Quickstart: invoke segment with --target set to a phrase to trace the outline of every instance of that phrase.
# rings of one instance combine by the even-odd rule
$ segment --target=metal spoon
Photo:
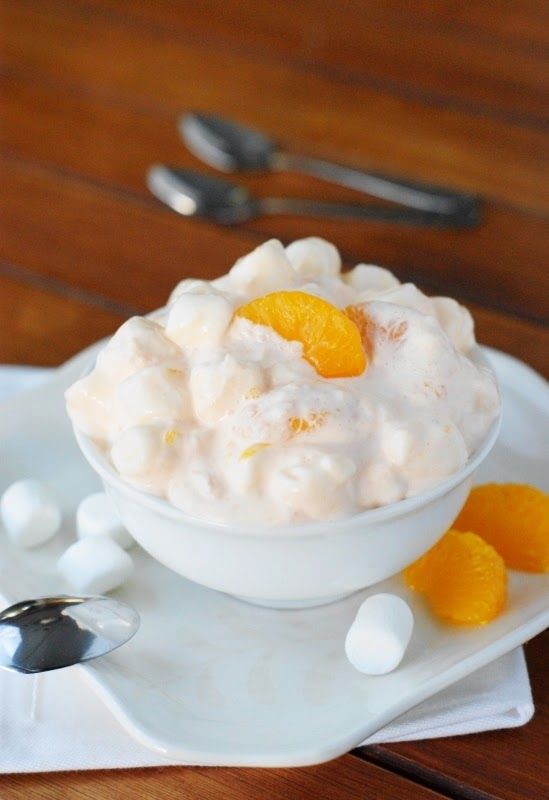
[[[474,195],[452,191],[423,182],[408,181],[374,172],[368,172],[311,157],[286,152],[272,139],[255,129],[246,127],[219,116],[205,113],[194,112],[184,115],[178,122],[180,134],[191,152],[209,165],[226,172],[263,170],[278,171],[290,170],[307,174],[381,198],[414,208],[446,215],[462,214],[464,208],[478,210],[478,200]]]
[[[153,194],[176,212],[185,216],[199,216],[227,225],[240,223],[265,214],[287,214],[390,222],[437,227],[465,228],[476,224],[477,219],[476,210],[472,207],[465,207],[452,215],[411,208],[322,202],[314,200],[291,198],[255,198],[244,188],[224,180],[188,170],[162,165],[155,165],[147,172],[147,186]]]
[[[132,607],[116,599],[107,597],[84,597],[58,596],[21,601],[0,612],[0,667],[24,674],[34,674],[65,667],[100,657],[120,647],[133,637],[140,624],[139,614]]]

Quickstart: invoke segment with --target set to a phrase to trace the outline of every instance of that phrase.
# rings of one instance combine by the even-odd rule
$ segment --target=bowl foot
[[[235,595],[229,595],[245,603],[268,608],[279,609],[296,610],[317,607],[336,602],[355,593],[353,591],[340,594],[309,599],[282,600],[258,598]]]

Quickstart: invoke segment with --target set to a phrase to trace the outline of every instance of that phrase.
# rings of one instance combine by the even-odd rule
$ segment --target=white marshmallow
[[[150,425],[129,428],[120,434],[115,440],[111,449],[111,457],[114,465],[121,475],[139,478],[153,477],[167,465],[174,438],[170,435],[172,431],[160,426]],[[178,435],[176,431],[174,440],[177,441]]]
[[[285,289],[290,289],[294,281],[294,272],[280,241],[273,239],[262,244],[253,251],[237,261],[229,272],[230,284],[237,291],[247,295],[256,296]]]
[[[377,507],[403,499],[406,495],[408,486],[403,477],[397,474],[390,464],[384,460],[379,463],[375,461],[368,462],[360,472],[357,488],[357,499],[362,508],[370,508]]]
[[[401,284],[394,288],[377,295],[377,300],[414,310],[422,314],[434,317],[435,311],[431,300],[412,283]]]
[[[414,623],[413,615],[407,603],[398,596],[386,593],[381,593],[367,598],[359,608],[356,617],[347,634],[345,642],[345,652],[350,663],[360,672],[371,675],[381,675],[389,673],[400,664],[411,639]]]
[[[226,298],[217,292],[210,294],[186,292],[179,296],[170,308],[165,330],[168,337],[180,346],[214,346],[218,344],[233,318],[233,308]]]
[[[128,579],[132,572],[134,567],[132,559],[119,545],[107,536],[80,539],[65,551],[57,563],[58,570],[69,584],[72,590],[80,594],[104,594],[116,588]]]
[[[134,542],[133,538],[123,525],[109,496],[103,492],[99,492],[90,495],[83,499],[79,505],[76,514],[77,535],[79,539],[107,536],[125,549],[129,548]]]
[[[141,370],[118,384],[114,394],[114,408],[118,425],[121,429],[156,422],[173,423],[187,420],[192,417],[192,405],[190,400],[186,376],[183,370],[162,365],[155,365]]]
[[[456,425],[448,419],[436,419],[431,412],[418,411],[413,424],[408,420],[399,419],[398,415],[383,414],[379,415],[378,428],[381,463],[386,464],[390,474],[399,478],[406,490],[404,495],[411,496],[452,474],[466,463],[468,455],[463,437]],[[439,471],[435,480],[432,473],[432,463],[437,463]]]
[[[315,380],[316,376],[314,367],[301,358],[296,358],[278,361],[269,369],[270,383],[274,387],[300,382],[307,387],[307,382]]]
[[[12,484],[3,494],[0,503],[0,511],[4,525],[9,536],[15,544],[27,548],[32,548],[45,542],[55,535],[61,526],[62,516],[59,505],[48,488],[37,479],[23,479]]]
[[[197,294],[212,294],[212,284],[208,281],[198,279],[188,278],[179,282],[172,291],[168,300],[168,305],[173,304],[181,295],[186,293]]]
[[[463,353],[469,352],[475,344],[474,321],[469,311],[452,298],[444,297],[435,297],[431,299],[434,308],[436,317],[441,327],[449,337],[457,350]]]
[[[331,518],[336,517],[348,512],[351,501],[348,483],[357,468],[352,460],[342,455],[327,453],[319,449],[303,446],[281,451],[279,463],[268,478],[268,491],[272,499],[287,504],[294,512],[303,513],[312,519]]]
[[[299,291],[318,297],[339,308],[344,308],[348,305],[351,305],[356,297],[356,293],[351,289],[338,277],[320,277],[313,281],[306,283],[299,287]]]
[[[113,386],[103,372],[95,369],[93,372],[74,383],[65,393],[67,411],[72,422],[78,429],[87,435],[101,439],[106,438],[112,433],[114,417],[112,410],[113,396]]]
[[[240,403],[247,399],[257,398],[264,387],[264,377],[261,368],[252,364],[244,365],[228,353],[221,362],[195,366],[192,371],[190,379],[190,386],[195,412],[200,421],[210,425],[236,409]]]
[[[338,249],[331,243],[319,237],[309,237],[292,242],[286,249],[286,254],[294,270],[300,278],[307,280],[321,277],[338,276],[341,269],[341,259]]]
[[[128,320],[120,327],[97,357],[96,369],[108,377],[110,381],[120,381],[144,367],[176,358],[181,355],[174,343],[167,338],[161,325],[151,320],[139,317],[133,317]]]
[[[357,291],[367,291],[372,297],[382,292],[398,287],[400,284],[399,280],[387,269],[379,266],[361,263],[357,265],[351,270],[343,275],[343,280]]]

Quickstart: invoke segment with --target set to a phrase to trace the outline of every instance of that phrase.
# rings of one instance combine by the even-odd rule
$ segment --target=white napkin
[[[148,749],[133,739],[86,684],[78,669],[67,669],[34,677],[5,672],[0,673],[0,773],[161,766],[179,763]],[[366,740],[365,744],[434,738],[521,726],[530,720],[535,711],[523,651],[520,647],[424,702]],[[0,367],[0,398],[43,380],[50,371],[36,368]]]

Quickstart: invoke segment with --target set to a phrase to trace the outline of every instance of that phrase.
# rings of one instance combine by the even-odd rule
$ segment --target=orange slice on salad
[[[323,299],[300,291],[279,291],[257,298],[237,309],[236,315],[247,319],[256,324],[268,326],[286,340],[302,342],[303,348],[303,356],[316,370],[324,378],[353,377],[361,375],[366,370],[367,360],[358,327],[345,313]]]

